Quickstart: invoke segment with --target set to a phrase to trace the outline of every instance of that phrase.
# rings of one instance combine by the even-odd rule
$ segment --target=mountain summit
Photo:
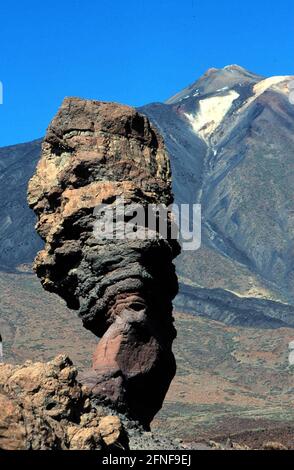
[[[165,104],[173,104],[181,102],[182,100],[205,95],[230,89],[236,86],[238,86],[254,84],[264,79],[264,77],[253,73],[238,65],[228,65],[221,69],[211,68],[206,71],[203,76],[198,79],[193,83],[178,93],[167,100]]]

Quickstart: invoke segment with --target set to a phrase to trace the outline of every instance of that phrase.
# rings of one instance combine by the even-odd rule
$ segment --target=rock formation
[[[119,417],[105,415],[103,408],[95,408],[84,389],[76,380],[77,371],[68,357],[64,356],[59,356],[49,363],[36,363],[28,362],[20,366],[0,364],[0,449],[9,450],[75,450],[79,449],[86,450],[119,449],[128,447],[127,437]]]
[[[98,219],[104,223],[107,218],[105,212],[96,212],[97,207],[106,203],[107,208],[124,207],[133,214],[138,203],[147,211],[151,204],[161,204],[166,208],[172,201],[170,166],[162,139],[146,118],[130,107],[109,103],[67,98],[49,127],[43,143],[42,156],[35,174],[29,184],[28,201],[38,218],[36,229],[46,244],[35,260],[35,269],[45,289],[60,295],[71,309],[77,309],[85,327],[101,338],[94,353],[93,370],[87,377],[87,383],[98,402],[112,406],[137,420],[147,428],[161,405],[175,372],[175,362],[171,347],[176,334],[172,314],[172,300],[177,292],[178,285],[172,260],[179,252],[179,244],[170,237],[161,237],[156,226],[149,237],[110,238],[96,235],[95,228]],[[168,211],[165,216],[159,214],[159,219],[165,218],[170,229],[172,219]],[[133,229],[146,233],[144,224]],[[127,226],[129,214],[122,221],[122,228]]]

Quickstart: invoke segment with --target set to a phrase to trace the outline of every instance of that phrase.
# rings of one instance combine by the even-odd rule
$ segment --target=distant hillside
[[[33,212],[29,209],[26,199],[26,194],[28,181],[34,171],[40,155],[41,145],[41,140],[37,140],[32,142],[3,148],[0,148],[0,258],[0,269],[9,271],[15,270],[17,266],[23,263],[31,263],[36,253],[42,245],[41,240],[34,230],[35,218]]]

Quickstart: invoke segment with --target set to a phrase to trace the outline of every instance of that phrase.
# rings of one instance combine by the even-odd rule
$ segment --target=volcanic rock
[[[82,386],[76,379],[77,371],[68,357],[64,356],[57,356],[53,361],[46,363],[33,363],[29,361],[20,366],[5,364],[0,364],[0,449],[9,450],[43,450],[50,449],[73,450],[77,449],[88,450],[94,450],[127,447],[127,437],[119,417],[109,416],[94,407]],[[108,429],[104,426],[108,422]]]
[[[108,208],[129,211],[115,229],[115,234],[129,226],[128,220],[139,205],[147,212],[150,205],[159,205],[167,209],[172,202],[170,164],[162,139],[146,118],[130,107],[104,102],[67,98],[50,125],[43,143],[41,160],[29,185],[28,200],[38,218],[36,229],[45,242],[45,247],[35,259],[35,269],[45,289],[61,296],[70,308],[78,310],[85,327],[101,338],[94,354],[93,371],[87,376],[87,384],[98,402],[112,406],[137,420],[147,428],[156,413],[160,408],[176,369],[174,357],[171,348],[176,332],[173,325],[172,300],[179,289],[172,260],[179,252],[178,242],[171,237],[172,219],[168,208],[164,215],[158,214],[159,222],[164,221],[168,227],[167,237],[162,236],[157,225],[148,232],[150,236],[110,237],[97,235],[97,224],[107,223],[107,213],[96,210],[103,204]],[[147,221],[145,220],[133,229],[146,236]]]

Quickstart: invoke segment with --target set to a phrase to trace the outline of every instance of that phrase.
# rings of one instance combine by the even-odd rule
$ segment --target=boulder
[[[110,445],[119,449],[128,447],[125,431],[119,417],[107,416],[107,411],[95,408],[84,388],[76,379],[77,371],[68,357],[60,355],[50,362],[46,363],[33,363],[29,361],[20,366],[5,364],[0,364],[0,450],[96,450],[107,449]],[[110,423],[107,429],[106,423]]]

